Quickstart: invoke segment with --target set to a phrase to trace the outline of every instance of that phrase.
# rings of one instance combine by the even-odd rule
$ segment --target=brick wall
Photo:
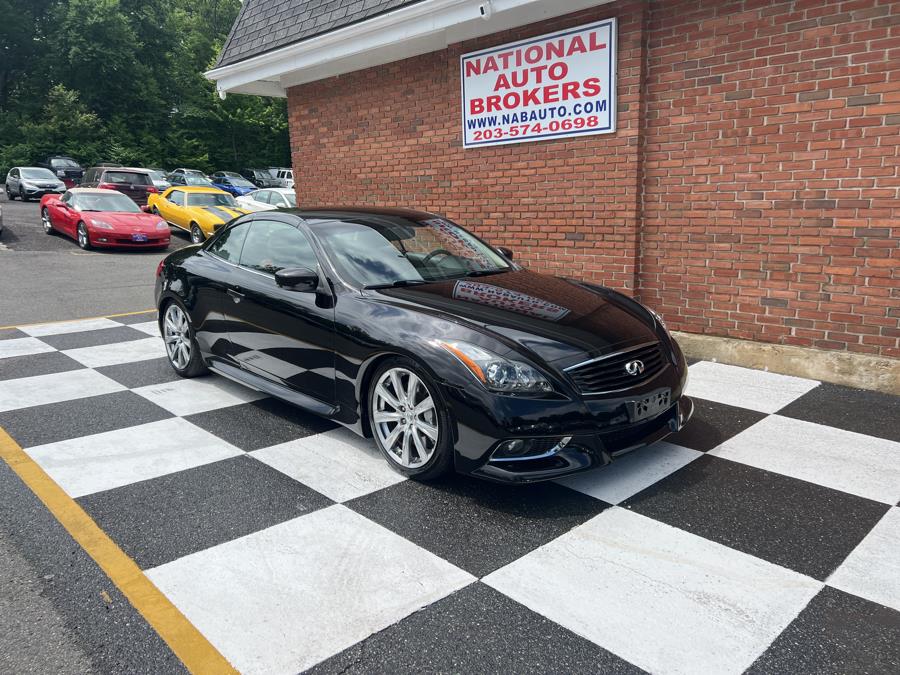
[[[456,45],[446,50],[294,88],[288,91],[293,159],[300,202],[305,205],[346,203],[411,206],[444,213],[497,244],[510,246],[532,268],[594,280],[630,292],[661,311],[673,328],[781,343],[900,356],[900,216],[898,162],[900,132],[900,1],[630,0]],[[619,17],[617,134],[462,150],[459,114],[459,54],[581,24],[613,16]]]

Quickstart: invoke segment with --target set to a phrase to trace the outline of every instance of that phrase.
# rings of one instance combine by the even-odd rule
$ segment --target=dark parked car
[[[683,354],[655,313],[617,291],[588,283],[530,272],[513,263],[507,249],[495,249],[462,228],[437,215],[401,209],[296,209],[253,213],[235,219],[202,245],[190,246],[167,257],[158,267],[155,294],[169,361],[178,374],[189,378],[210,369],[341,423],[364,435],[371,435],[390,465],[407,476],[429,480],[451,469],[497,481],[526,482],[549,479],[595,467],[680,429],[692,414],[693,404],[683,395],[687,370]]]
[[[276,187],[280,186],[280,182],[267,170],[263,169],[244,169],[239,173],[256,186],[260,188]]]
[[[77,161],[70,157],[61,155],[55,155],[46,158],[36,165],[51,170],[56,176],[62,180],[68,188],[75,186],[81,183],[84,173],[84,169]]]
[[[206,175],[199,171],[187,169],[176,169],[168,175],[168,179],[171,185],[212,187],[213,184]]]
[[[5,189],[8,199],[12,200],[16,198],[26,201],[35,198],[39,198],[46,194],[52,193],[63,194],[66,189],[64,182],[48,169],[41,167],[12,167],[5,178]]]
[[[109,189],[116,190],[130,197],[140,206],[147,205],[147,194],[159,192],[154,184],[149,172],[145,169],[124,167],[94,167],[87,170],[81,187],[92,188]]]

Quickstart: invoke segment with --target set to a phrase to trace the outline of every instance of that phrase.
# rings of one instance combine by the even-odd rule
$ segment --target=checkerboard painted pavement
[[[703,361],[691,365],[688,391],[697,405],[689,427],[667,441],[628,455],[605,469],[549,484],[510,488],[456,476],[434,485],[407,481],[389,469],[371,444],[330,423],[216,376],[181,381],[169,368],[150,314],[0,330],[0,423],[37,463],[96,521],[238,670],[249,673],[416,671],[735,673],[900,672],[900,398]]]

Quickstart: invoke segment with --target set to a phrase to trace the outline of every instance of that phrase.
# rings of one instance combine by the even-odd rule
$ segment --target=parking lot
[[[67,240],[42,234],[35,204],[4,203],[4,294],[0,335],[0,485],[3,546],[16,560],[7,573],[8,601],[39,614],[30,638],[39,646],[42,628],[52,639],[43,656],[0,655],[0,671],[23,672],[26,663],[60,671],[178,672],[204,662],[210,672],[292,673],[311,668],[320,672],[896,672],[900,661],[900,426],[900,403],[895,397],[704,361],[691,364],[688,390],[698,409],[688,428],[652,447],[627,455],[605,469],[553,483],[514,488],[455,476],[432,485],[409,481],[390,470],[373,445],[321,419],[217,376],[181,381],[168,366],[152,308],[152,275],[160,253],[83,253]]]

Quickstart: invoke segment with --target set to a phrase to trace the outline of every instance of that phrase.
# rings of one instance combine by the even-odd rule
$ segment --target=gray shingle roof
[[[347,26],[422,0],[244,0],[241,10],[219,56],[216,67],[232,64],[263,53]]]

